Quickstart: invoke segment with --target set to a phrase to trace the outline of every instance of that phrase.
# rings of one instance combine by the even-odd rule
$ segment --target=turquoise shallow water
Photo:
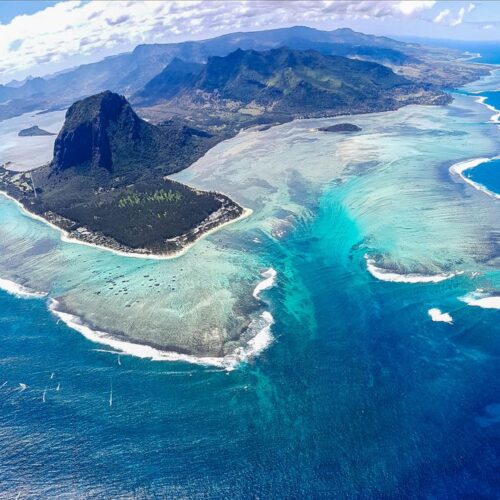
[[[459,95],[447,109],[413,106],[391,113],[349,117],[364,130],[357,135],[321,134],[314,129],[342,119],[301,121],[260,132],[250,131],[216,147],[192,167],[175,177],[197,186],[222,189],[255,212],[252,216],[204,239],[179,259],[167,261],[136,260],[61,241],[58,232],[21,214],[12,201],[0,199],[0,276],[57,298],[64,307],[98,329],[128,341],[186,350],[219,358],[249,344],[252,335],[238,341],[233,332],[267,310],[274,318],[271,344],[231,372],[214,365],[140,359],[88,340],[49,312],[44,298],[21,299],[0,291],[0,484],[5,496],[87,496],[281,498],[285,497],[426,498],[498,497],[500,452],[499,311],[473,304],[495,296],[500,288],[498,224],[498,202],[467,184],[449,170],[454,162],[499,154],[498,128],[488,122],[492,112],[469,96]],[[251,294],[269,266],[277,271],[276,283],[256,300]],[[434,308],[451,315],[453,323],[432,320],[427,311]]]

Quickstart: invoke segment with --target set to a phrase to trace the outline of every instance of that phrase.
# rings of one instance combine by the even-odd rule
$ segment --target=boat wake
[[[478,289],[473,292],[471,292],[462,297],[459,297],[459,301],[460,300],[471,306],[479,307],[485,309],[500,309],[500,295],[496,294],[492,294],[488,293],[481,289]]]
[[[35,291],[28,288],[24,286],[7,279],[0,278],[0,289],[1,289],[10,294],[19,298],[31,299],[42,298],[46,297],[48,295],[46,293]]]
[[[399,283],[437,283],[454,277],[457,274],[455,273],[428,275],[413,273],[405,274],[401,274],[379,267],[375,264],[375,260],[366,255],[365,255],[367,271],[378,280]]]

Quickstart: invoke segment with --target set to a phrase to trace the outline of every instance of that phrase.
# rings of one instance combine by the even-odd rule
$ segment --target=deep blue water
[[[493,160],[465,172],[465,175],[474,181],[486,187],[490,191],[494,193],[500,194],[500,160]],[[490,91],[478,94],[486,98],[485,103],[491,106],[500,112],[500,91]]]
[[[420,43],[426,45],[430,45],[449,48],[465,52],[476,53],[481,54],[481,57],[477,59],[477,62],[492,64],[500,64],[500,45],[498,41],[480,41],[433,39],[414,37],[401,37],[401,39],[412,42]]]
[[[478,166],[465,172],[465,175],[474,181],[484,186],[489,190],[500,195],[500,160],[494,160]]]

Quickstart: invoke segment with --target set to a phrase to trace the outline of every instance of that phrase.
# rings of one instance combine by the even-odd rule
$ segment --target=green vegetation
[[[177,191],[160,189],[150,194],[140,194],[133,192],[122,198],[118,202],[118,207],[122,208],[134,206],[150,202],[157,203],[172,203],[179,202],[182,198],[182,194]]]

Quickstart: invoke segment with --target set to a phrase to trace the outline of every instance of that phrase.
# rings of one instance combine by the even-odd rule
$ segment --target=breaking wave
[[[402,274],[376,266],[375,260],[365,255],[367,270],[372,276],[382,281],[386,281],[400,283],[437,283],[451,278],[456,275],[455,273],[428,275],[414,273]]]
[[[69,327],[77,331],[90,341],[110,347],[117,353],[124,355],[129,355],[144,359],[149,359],[153,361],[182,361],[202,365],[212,365],[230,371],[235,369],[240,364],[248,361],[260,353],[269,346],[272,341],[271,327],[275,320],[267,310],[249,324],[246,334],[248,338],[245,345],[238,348],[232,353],[223,357],[190,355],[167,351],[150,346],[118,339],[106,332],[95,330],[86,324],[77,316],[59,309],[59,303],[54,299],[49,300],[49,310]]]
[[[453,324],[453,319],[449,313],[443,313],[440,309],[436,308],[432,308],[428,310],[428,314],[432,320],[432,321],[437,322],[444,322],[449,324]]]
[[[490,294],[481,289],[478,289],[473,292],[471,292],[464,296],[458,298],[463,302],[471,306],[479,307],[485,309],[500,309],[500,295],[496,294]]]
[[[495,199],[500,199],[500,195],[488,189],[483,185],[474,181],[465,175],[464,176],[464,171],[472,169],[482,164],[498,159],[498,157],[494,157],[492,158],[477,158],[464,161],[456,163],[451,166],[449,170],[452,175],[458,175],[462,180],[476,189]]]
[[[0,278],[0,289],[1,289],[10,294],[19,298],[24,298],[28,299],[35,298],[44,298],[48,294],[32,290],[24,286],[7,279]]]
[[[264,290],[268,289],[274,286],[277,274],[277,273],[272,267],[261,273],[261,276],[265,278],[264,280],[259,283],[254,289],[253,294],[254,298],[259,299],[260,297],[260,293]]]

